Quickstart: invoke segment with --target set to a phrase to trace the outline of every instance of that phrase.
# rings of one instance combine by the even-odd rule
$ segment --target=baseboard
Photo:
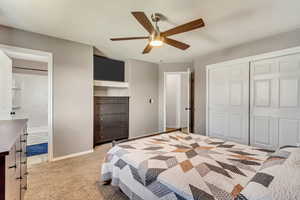
[[[177,125],[168,125],[165,127],[170,128],[176,128],[177,129],[181,127]]]
[[[92,149],[87,151],[77,153],[71,154],[68,155],[55,158],[52,159],[51,162],[53,161],[57,161],[66,159],[75,157],[91,153],[95,150]]]

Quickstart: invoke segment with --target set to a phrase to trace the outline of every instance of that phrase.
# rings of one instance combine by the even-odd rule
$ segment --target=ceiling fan
[[[185,50],[191,46],[189,45],[181,42],[167,37],[170,36],[181,33],[190,31],[195,29],[200,28],[205,26],[204,22],[201,18],[182,25],[176,27],[166,31],[162,32],[160,32],[158,25],[158,23],[161,19],[161,15],[156,13],[152,14],[151,18],[155,26],[152,25],[150,21],[147,17],[144,12],[132,12],[132,14],[136,19],[147,31],[150,35],[149,36],[139,37],[114,38],[111,38],[112,41],[133,40],[144,39],[148,39],[149,42],[143,51],[143,54],[149,53],[153,47],[157,47],[161,46],[165,43],[174,47],[178,48],[182,50]]]

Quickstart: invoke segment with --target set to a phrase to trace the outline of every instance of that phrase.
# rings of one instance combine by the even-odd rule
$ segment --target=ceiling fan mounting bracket
[[[163,15],[159,13],[153,13],[151,16],[152,21],[155,23],[159,22],[162,18]]]

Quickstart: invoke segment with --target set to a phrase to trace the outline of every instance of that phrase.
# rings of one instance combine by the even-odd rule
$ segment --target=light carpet
[[[93,153],[88,154],[81,156],[63,160],[49,163],[45,163],[34,165],[29,168],[28,185],[28,189],[25,195],[25,200],[93,200],[110,199],[113,197],[118,197],[123,195],[120,191],[110,186],[102,186],[98,184],[101,166],[107,151],[111,148],[111,144],[107,144],[96,147]],[[109,192],[114,190],[114,194]]]

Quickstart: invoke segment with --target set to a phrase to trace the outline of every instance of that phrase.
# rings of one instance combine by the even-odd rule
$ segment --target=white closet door
[[[12,62],[10,58],[2,51],[0,49],[0,120],[6,120],[11,119],[11,117],[10,113],[12,110]]]
[[[246,63],[229,66],[221,66],[213,68],[209,68],[207,72],[208,74],[208,124],[207,130],[209,136],[215,137],[247,144],[249,143],[249,104],[249,63]]]
[[[299,94],[300,62],[300,55],[292,55],[252,62],[251,67],[251,100],[250,111],[251,129],[250,137],[251,145],[272,149],[285,145],[295,145],[300,142],[300,111],[299,102],[300,98]]]

